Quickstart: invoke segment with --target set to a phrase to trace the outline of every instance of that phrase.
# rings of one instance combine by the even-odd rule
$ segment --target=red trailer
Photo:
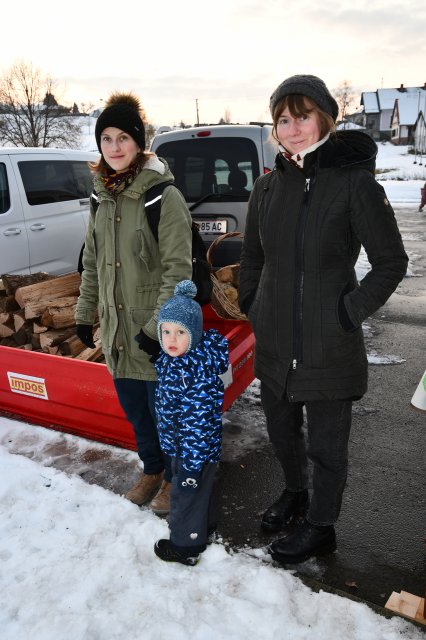
[[[26,419],[30,422],[76,435],[129,449],[136,450],[132,427],[126,419],[117,399],[111,377],[104,364],[81,361],[64,357],[0,346],[0,410]],[[204,309],[204,329],[215,328],[228,338],[230,357],[230,368],[225,377],[225,396],[223,410],[226,411],[233,402],[254,379],[253,366],[254,337],[249,323],[232,320],[222,320],[208,304]]]

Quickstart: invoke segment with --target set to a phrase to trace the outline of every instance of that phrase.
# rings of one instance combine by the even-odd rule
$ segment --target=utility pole
[[[198,127],[199,125],[199,114],[198,103],[198,99],[195,99],[196,105],[197,124]]]

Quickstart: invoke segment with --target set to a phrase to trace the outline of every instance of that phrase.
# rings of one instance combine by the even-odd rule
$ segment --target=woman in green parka
[[[151,500],[151,508],[157,513],[168,513],[171,475],[170,463],[161,454],[156,425],[154,399],[157,375],[152,362],[160,351],[157,333],[157,321],[160,308],[171,297],[178,282],[192,277],[192,243],[191,218],[183,196],[172,184],[163,190],[157,242],[150,229],[145,212],[145,193],[153,186],[174,179],[166,163],[154,154],[145,151],[145,131],[138,99],[132,94],[114,93],[96,122],[95,135],[101,158],[92,168],[98,205],[95,212],[92,204],[84,250],[82,280],[76,313],[77,333],[83,344],[93,348],[93,325],[99,313],[102,346],[107,366],[112,376],[119,401],[134,430],[139,455],[144,466],[140,480],[125,496],[139,506]]]
[[[335,524],[339,515],[347,473],[348,444],[351,422],[352,402],[361,398],[367,389],[367,360],[361,323],[385,303],[405,274],[408,261],[394,215],[385,193],[374,177],[376,145],[367,134],[350,131],[334,132],[339,107],[321,78],[309,75],[297,75],[283,81],[271,96],[270,107],[273,120],[273,134],[281,148],[273,171],[257,179],[250,198],[241,261],[239,296],[240,307],[248,316],[255,334],[255,375],[261,380],[261,396],[269,437],[284,473],[285,488],[281,496],[263,514],[261,526],[265,532],[282,532],[291,521],[302,520],[291,534],[272,543],[269,548],[273,558],[283,563],[296,563],[336,549]],[[354,269],[362,244],[372,268],[359,284]],[[312,497],[308,495],[308,458],[313,464]],[[306,449],[302,428],[304,409],[307,417],[308,445]]]

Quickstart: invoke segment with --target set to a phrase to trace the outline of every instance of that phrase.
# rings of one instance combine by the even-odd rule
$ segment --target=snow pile
[[[5,446],[0,446],[0,557],[2,568],[0,575],[0,624],[2,640],[98,640],[112,640],[126,638],[149,640],[235,640],[258,637],[264,640],[283,638],[326,640],[420,640],[422,633],[408,622],[396,617],[389,620],[376,614],[365,605],[326,592],[314,593],[290,572],[272,566],[263,550],[257,550],[256,559],[240,552],[229,555],[222,544],[211,545],[195,568],[163,563],[152,553],[155,540],[168,535],[167,524],[147,509],[141,509],[111,492],[21,456],[11,454]],[[53,436],[46,429],[23,425],[1,417],[0,422],[0,442],[10,444],[18,432],[29,440],[36,429],[39,437],[52,441]]]

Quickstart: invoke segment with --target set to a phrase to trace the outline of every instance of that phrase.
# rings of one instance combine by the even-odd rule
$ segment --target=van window
[[[257,148],[254,142],[246,138],[232,137],[218,138],[211,137],[165,142],[156,149],[156,154],[166,160],[175,178],[176,184],[188,202],[194,202],[208,194],[215,194],[220,195],[222,201],[247,201],[256,179],[259,175],[259,165]]]
[[[0,163],[0,214],[2,214],[9,210],[10,206],[10,198],[9,187],[7,177],[6,167],[4,163]]]
[[[40,160],[36,161],[19,161],[18,165],[24,186],[28,203],[32,205],[38,205],[80,199],[89,197],[93,187],[91,175],[87,163],[83,161],[47,160]]]

